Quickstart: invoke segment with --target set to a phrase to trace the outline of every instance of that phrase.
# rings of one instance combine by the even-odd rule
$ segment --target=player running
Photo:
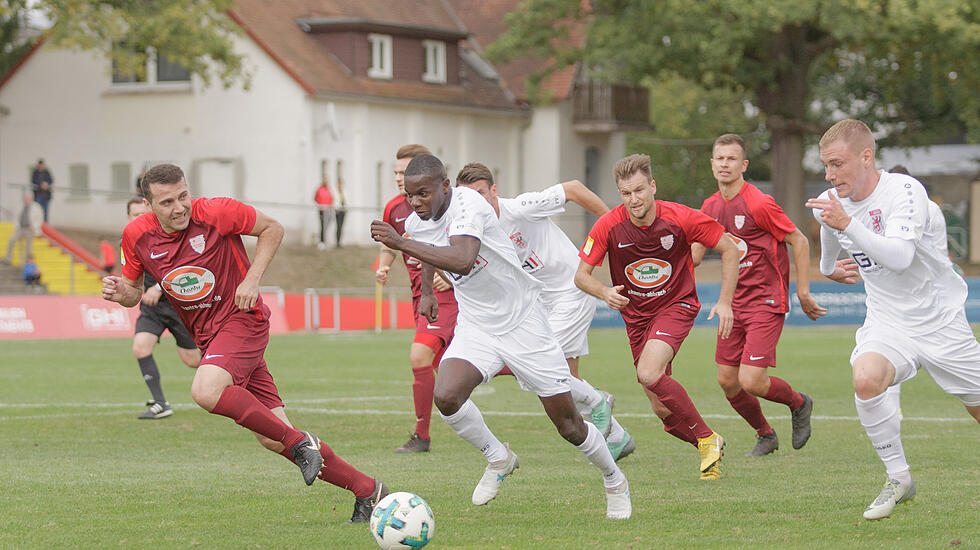
[[[703,213],[675,203],[655,200],[656,184],[651,176],[649,156],[636,154],[620,159],[614,167],[614,174],[623,202],[596,222],[579,254],[581,260],[575,276],[576,285],[620,312],[624,319],[639,383],[645,388],[654,410],[661,419],[668,433],[697,447],[701,458],[700,467],[701,479],[711,480],[720,478],[719,466],[725,444],[724,438],[709,428],[681,384],[671,377],[671,363],[692,326],[700,308],[695,286],[690,244],[697,242],[722,253],[722,282],[719,301],[711,310],[708,319],[718,316],[718,335],[726,339],[731,332],[733,319],[731,303],[737,280],[738,249],[720,224]],[[591,274],[608,253],[613,287],[607,286]]]
[[[898,394],[889,397],[888,389],[912,378],[923,367],[940,388],[959,399],[974,418],[980,423],[980,348],[964,313],[968,285],[954,270],[946,252],[946,233],[937,234],[942,225],[931,220],[929,201],[921,183],[907,175],[879,172],[875,165],[875,140],[869,128],[859,120],[847,119],[834,124],[819,140],[820,157],[825,167],[825,178],[834,187],[806,203],[821,225],[821,273],[838,282],[854,283],[859,273],[865,284],[867,312],[864,324],[856,333],[856,345],[850,357],[857,412],[861,423],[885,467],[887,480],[880,493],[862,514],[868,521],[889,517],[898,503],[911,503],[917,492],[903,448]],[[851,258],[836,261],[842,250]]]
[[[544,284],[540,298],[545,308],[549,323],[563,351],[573,377],[570,382],[572,396],[581,413],[588,414],[592,422],[604,435],[611,453],[617,461],[635,451],[635,441],[612,415],[613,397],[609,393],[600,392],[579,376],[578,367],[580,357],[588,354],[588,331],[595,313],[594,299],[573,285],[577,263],[577,249],[564,232],[551,220],[551,216],[564,213],[566,201],[575,202],[597,217],[610,210],[602,200],[577,179],[554,185],[540,192],[523,193],[513,198],[499,198],[491,170],[481,163],[470,163],[463,167],[456,179],[457,186],[467,187],[480,193],[492,206],[504,230],[514,245],[523,268]]]
[[[147,271],[157,280],[204,355],[192,381],[191,396],[200,406],[211,413],[228,417],[253,432],[263,446],[294,462],[300,469],[307,486],[318,478],[354,493],[356,498],[351,522],[367,522],[376,502],[389,492],[384,484],[350,466],[310,432],[296,430],[288,420],[276,386],[263,358],[269,338],[269,311],[258,292],[260,280],[278,248],[284,232],[280,223],[250,206],[229,198],[191,198],[182,170],[173,164],[161,164],[148,169],[141,180],[142,194],[150,211],[127,225],[122,238],[123,255],[122,276],[103,277],[102,298],[133,308],[143,295],[141,279]],[[240,235],[257,236],[253,262],[249,261]]]
[[[415,430],[407,442],[394,451],[398,453],[429,452],[431,443],[430,426],[435,380],[435,372],[442,354],[452,339],[458,309],[451,285],[440,276],[435,275],[434,286],[439,306],[439,318],[431,322],[418,312],[421,293],[419,260],[403,253],[403,260],[410,278],[413,303],[413,313],[416,323],[416,334],[410,348],[410,362],[414,380],[412,388],[416,420]],[[382,220],[391,225],[401,234],[405,233],[405,221],[413,211],[405,197],[404,176],[405,168],[414,157],[421,154],[432,154],[425,146],[410,143],[397,150],[395,168],[395,178],[399,194],[386,205]],[[387,284],[389,270],[395,259],[395,252],[382,244],[375,280],[382,285]]]
[[[809,293],[809,275],[810,261],[808,240],[770,196],[744,180],[743,175],[748,166],[744,141],[737,134],[725,134],[716,139],[710,163],[720,190],[704,200],[701,210],[719,222],[733,238],[739,250],[739,277],[732,305],[734,316],[733,330],[728,338],[717,337],[715,360],[718,368],[718,381],[732,407],[757,431],[756,446],[745,456],[764,456],[779,448],[778,437],[764,416],[758,397],[786,405],[791,411],[793,449],[801,449],[811,435],[812,398],[796,391],[784,380],[768,374],[768,367],[776,367],[776,348],[789,307],[789,260],[786,244],[793,246],[793,257],[796,268],[797,294],[803,311],[813,321],[826,313]],[[700,263],[705,251],[705,246],[695,243],[691,247],[694,266]]]
[[[470,396],[475,387],[486,382],[507,363],[522,388],[536,393],[561,436],[571,443],[602,472],[607,500],[606,518],[625,519],[632,515],[628,482],[611,455],[597,427],[583,421],[569,394],[570,371],[538,299],[542,284],[523,270],[514,248],[489,204],[472,189],[451,187],[442,162],[432,155],[419,155],[406,167],[406,192],[415,212],[405,224],[411,238],[403,237],[389,225],[380,221],[372,222],[372,237],[390,248],[399,249],[423,261],[421,313],[435,320],[438,306],[431,287],[433,267],[442,269],[453,278],[460,309],[455,337],[443,356],[435,389],[435,403],[447,424],[462,438],[484,454],[488,462],[485,473],[473,491],[472,503],[484,506],[497,495],[501,482],[518,467],[518,456],[493,435]]]

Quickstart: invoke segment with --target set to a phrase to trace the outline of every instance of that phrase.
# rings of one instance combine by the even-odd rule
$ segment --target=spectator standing
[[[101,267],[106,275],[112,274],[116,266],[116,261],[115,248],[107,239],[103,238],[100,243]]]
[[[49,204],[52,196],[53,178],[50,172],[47,168],[43,159],[39,159],[35,168],[32,174],[32,183],[33,199],[42,207],[43,213],[43,221],[48,222]]]
[[[23,196],[23,206],[18,215],[14,230],[8,242],[7,252],[4,261],[8,263],[13,263],[13,250],[17,241],[22,240],[26,243],[24,255],[25,261],[32,256],[33,241],[35,237],[40,235],[44,214],[42,206],[35,202],[31,192],[25,192]]]
[[[329,189],[327,177],[324,173],[320,186],[317,189],[314,198],[318,211],[320,227],[320,239],[317,245],[318,249],[323,250],[326,248],[326,237],[327,231],[334,217],[333,204],[333,197]]]
[[[336,227],[335,231],[336,241],[336,247],[341,249],[342,230],[346,214],[346,200],[343,188],[343,180],[338,177],[337,186],[337,192],[335,200],[335,209],[334,207]]]

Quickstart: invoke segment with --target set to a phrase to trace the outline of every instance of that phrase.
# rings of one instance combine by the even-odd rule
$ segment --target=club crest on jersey
[[[168,294],[181,301],[187,302],[200,300],[208,296],[212,291],[215,285],[215,278],[213,273],[207,269],[195,266],[180,266],[167,273],[160,282],[162,287]]]
[[[661,245],[665,250],[669,250],[673,246],[674,242],[674,235],[668,235],[660,238]]]
[[[193,237],[188,241],[192,249],[199,254],[203,253],[205,246],[205,239],[203,233]]]
[[[516,249],[521,250],[526,249],[528,245],[527,241],[523,239],[522,232],[517,232],[509,236],[512,242]]]
[[[735,215],[734,218],[734,224],[737,229],[741,229],[743,227],[745,220],[745,216],[743,215]]]
[[[871,218],[873,231],[878,234],[882,234],[881,217],[881,213],[882,213],[880,209],[876,209],[868,212],[868,214]]]
[[[626,266],[624,271],[628,281],[639,288],[655,288],[662,285],[668,281],[671,275],[672,270],[671,265],[667,262],[659,259],[651,258],[647,258],[635,261]]]

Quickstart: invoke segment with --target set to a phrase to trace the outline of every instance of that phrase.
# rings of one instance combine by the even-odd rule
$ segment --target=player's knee
[[[196,378],[191,387],[191,398],[201,407],[210,412],[216,405],[220,397],[220,392],[215,392],[206,387],[202,384],[197,384]]]
[[[853,377],[853,385],[855,393],[861,400],[867,400],[882,394],[887,388],[887,386],[883,386],[882,382],[875,377],[871,377],[861,373],[855,373]]]
[[[765,379],[760,380],[756,379],[750,379],[746,380],[740,381],[741,386],[744,390],[753,395],[759,397],[763,396],[768,392],[767,384]]]
[[[577,415],[574,416],[561,418],[555,424],[558,431],[562,438],[576,446],[582,444],[587,437],[588,429],[581,417]]]
[[[434,393],[433,399],[436,407],[443,416],[450,416],[459,410],[465,401],[465,398],[455,392],[443,390],[437,388]]]
[[[732,392],[737,392],[741,387],[737,378],[733,378],[729,376],[719,373],[717,380],[718,384],[724,391],[726,395]]]

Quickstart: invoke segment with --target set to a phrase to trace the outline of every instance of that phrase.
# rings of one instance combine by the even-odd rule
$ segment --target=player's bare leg
[[[240,425],[271,440],[280,442],[292,452],[294,462],[301,468],[306,485],[311,485],[316,478],[322,466],[323,461],[319,451],[319,441],[315,435],[297,430],[283,421],[245,388],[233,385],[233,377],[229,372],[216,365],[204,364],[199,367],[192,382],[191,395],[195,402],[209,412],[231,418]]]
[[[586,458],[602,472],[607,498],[607,517],[611,519],[628,519],[631,514],[631,504],[626,477],[616,464],[602,436],[594,424],[584,422],[577,410],[570,394],[568,392],[546,397],[539,397],[546,412],[561,436],[576,447]]]

